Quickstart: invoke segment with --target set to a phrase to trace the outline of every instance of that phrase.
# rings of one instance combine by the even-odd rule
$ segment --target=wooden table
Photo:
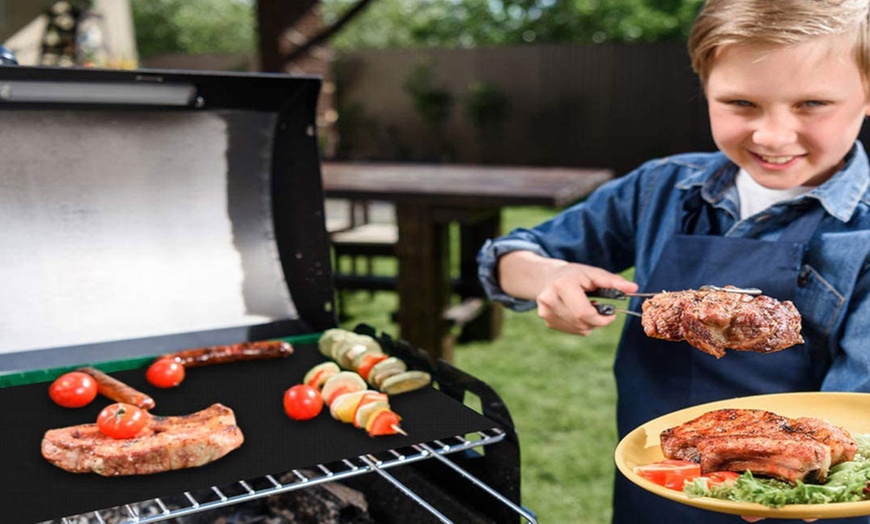
[[[397,318],[402,338],[428,351],[433,358],[451,360],[453,340],[449,335],[451,325],[442,317],[454,291],[464,299],[485,297],[477,278],[476,254],[485,240],[501,234],[501,208],[508,206],[535,206],[564,207],[584,198],[594,189],[614,176],[611,170],[605,169],[511,167],[472,165],[323,162],[322,173],[325,196],[331,198],[389,201],[395,204],[399,235],[396,250],[398,269],[396,288],[399,298]],[[463,328],[463,339],[494,339],[500,332],[500,309],[485,302],[485,313]],[[450,247],[447,229],[452,222],[460,225],[460,274],[457,286],[452,281],[450,270]]]

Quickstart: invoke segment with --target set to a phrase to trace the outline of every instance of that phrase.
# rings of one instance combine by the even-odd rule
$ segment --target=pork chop
[[[775,352],[804,342],[801,333],[801,316],[791,301],[780,301],[764,295],[754,296],[740,293],[717,290],[689,290],[673,292],[660,292],[642,303],[642,325],[648,337],[676,341],[684,340],[694,347],[718,358],[724,357],[726,349],[766,353]],[[734,288],[727,285],[724,289]]]
[[[661,432],[661,447],[665,458],[685,460],[699,463],[703,474],[723,470],[741,472],[749,470],[754,474],[778,478],[793,483],[798,480],[824,482],[831,466],[853,459],[858,445],[847,431],[822,420],[814,418],[790,419],[765,410],[739,409],[722,409],[709,412],[683,424]]]
[[[145,430],[134,438],[121,440],[111,438],[100,432],[96,424],[85,424],[46,431],[42,443],[42,455],[50,462],[60,468],[75,473],[87,473],[92,472],[105,476],[133,475],[150,474],[185,468],[198,467],[216,460],[242,445],[244,438],[231,409],[218,403],[198,412],[182,416],[154,416]]]

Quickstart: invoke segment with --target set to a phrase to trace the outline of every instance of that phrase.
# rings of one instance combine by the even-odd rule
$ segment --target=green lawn
[[[616,444],[615,415],[615,386],[612,374],[612,361],[622,322],[616,323],[587,337],[577,337],[549,330],[533,311],[523,313],[505,312],[502,337],[492,342],[461,344],[455,350],[455,365],[492,386],[505,402],[514,420],[521,445],[522,501],[544,523],[604,523],[610,521],[611,489],[614,472],[613,451]],[[342,326],[351,328],[361,321],[392,335],[398,335],[398,328],[389,317],[397,306],[395,295],[389,292],[367,293],[361,292],[348,295],[344,310],[352,316]],[[505,231],[518,226],[531,226],[553,215],[553,210],[533,208],[509,208],[503,215]],[[390,262],[385,262],[377,271],[395,271]]]

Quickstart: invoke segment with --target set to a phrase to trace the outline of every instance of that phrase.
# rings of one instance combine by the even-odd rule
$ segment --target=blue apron
[[[772,354],[730,351],[720,360],[684,343],[647,338],[638,318],[630,316],[617,352],[615,367],[618,394],[617,423],[620,438],[645,422],[682,408],[728,398],[769,393],[819,390],[828,365],[827,358],[809,342]],[[642,292],[695,289],[703,285],[754,287],[779,300],[794,300],[806,247],[824,214],[823,207],[817,205],[792,222],[777,241],[769,241],[718,236],[711,206],[705,204],[695,189],[684,200],[683,216]],[[661,522],[669,524],[691,522],[740,524],[743,520],[736,516],[709,512],[683,505],[652,495],[633,484],[617,472],[614,499],[614,522],[628,524]],[[868,519],[849,519],[829,522],[855,522],[868,523]],[[637,299],[632,305],[633,310],[640,311]],[[781,522],[804,522],[776,520],[777,524]]]

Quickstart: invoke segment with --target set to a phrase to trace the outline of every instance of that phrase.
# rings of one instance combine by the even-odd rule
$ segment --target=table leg
[[[460,223],[460,271],[458,293],[463,300],[469,298],[486,297],[478,278],[478,268],[476,257],[480,248],[487,239],[494,238],[500,235],[501,229],[501,214],[499,209],[494,209],[492,214],[469,223]],[[501,334],[502,310],[500,305],[486,300],[484,310],[476,317],[464,325],[459,336],[459,341],[464,342],[480,340],[494,340]]]
[[[441,358],[452,361],[452,341],[442,314],[449,301],[450,292],[448,224],[435,219],[431,207],[400,204],[396,208],[396,215],[399,232],[399,239],[395,249],[398,260],[398,272],[397,291],[399,298],[399,308],[397,316],[401,337],[410,343],[427,351],[433,360]]]

